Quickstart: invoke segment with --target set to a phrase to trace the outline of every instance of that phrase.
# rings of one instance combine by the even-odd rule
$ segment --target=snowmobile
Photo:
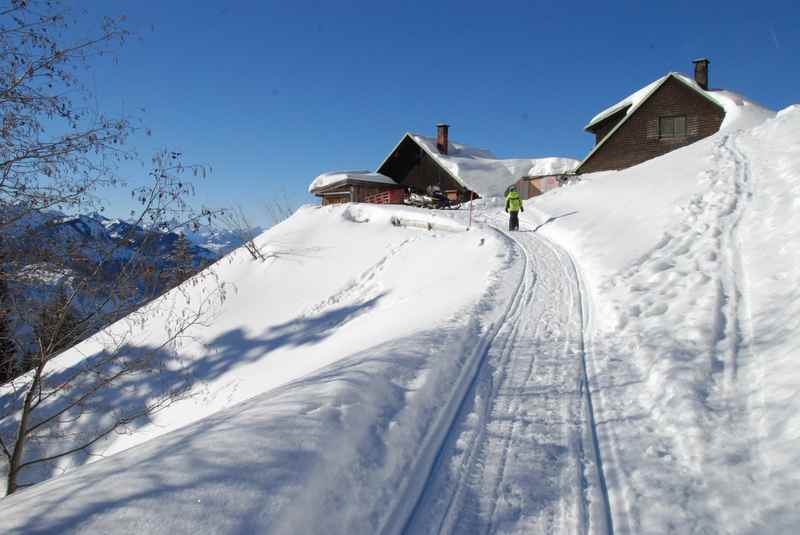
[[[438,186],[428,186],[426,194],[419,193],[410,188],[406,197],[403,202],[408,205],[431,209],[456,209],[460,207],[460,203],[453,203],[441,190]]]
[[[413,190],[409,189],[408,193],[403,201],[407,205],[424,208],[434,208],[434,201],[432,197],[415,192]]]

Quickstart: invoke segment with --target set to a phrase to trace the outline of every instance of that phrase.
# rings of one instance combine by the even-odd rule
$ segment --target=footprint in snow
[[[658,303],[651,308],[646,312],[645,316],[650,317],[663,315],[668,309],[668,306],[664,303]]]
[[[658,273],[668,270],[674,266],[670,261],[665,260],[661,260],[656,262],[651,265],[649,269],[653,272]]]

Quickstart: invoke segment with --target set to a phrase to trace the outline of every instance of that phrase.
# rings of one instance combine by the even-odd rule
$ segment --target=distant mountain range
[[[15,308],[10,329],[16,338],[17,355],[34,352],[31,318],[45,318],[49,305],[74,288],[79,290],[70,306],[78,319],[100,306],[110,311],[99,316],[100,320],[88,323],[81,338],[122,316],[180,283],[241,245],[244,240],[261,232],[261,228],[226,230],[207,225],[195,225],[189,230],[174,223],[151,228],[97,214],[68,215],[57,211],[29,213],[2,229],[3,279]],[[7,222],[12,220],[13,214],[7,211],[1,214]]]
[[[87,215],[69,216],[55,212],[51,212],[52,217],[47,222],[58,233],[72,233],[74,237],[80,237],[88,241],[110,242],[126,237],[131,241],[127,248],[136,248],[147,242],[153,250],[148,253],[161,255],[171,252],[180,237],[185,236],[192,246],[192,256],[199,260],[214,261],[243,244],[242,234],[256,235],[263,231],[259,226],[242,232],[216,228],[209,225],[198,225],[191,230],[180,226],[174,220],[165,226],[174,230],[167,231],[137,226],[120,219],[112,219],[96,213]]]
[[[145,269],[162,275],[179,267],[189,276],[214,262],[242,244],[244,240],[261,232],[261,228],[226,230],[207,225],[195,225],[189,230],[172,221],[153,229],[118,219],[108,218],[100,214],[66,215],[55,210],[27,215],[1,233],[8,257],[14,257],[14,263],[7,268],[18,273],[23,271],[36,272],[35,278],[28,277],[25,285],[68,286],[72,274],[84,275],[102,265],[103,281],[113,285],[118,272],[123,269],[133,273],[144,273]],[[163,278],[141,284],[141,293],[154,296],[174,285],[175,281]]]

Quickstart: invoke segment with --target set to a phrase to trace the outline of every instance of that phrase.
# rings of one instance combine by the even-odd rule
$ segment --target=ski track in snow
[[[503,325],[490,340],[482,361],[437,454],[434,465],[403,532],[410,534],[449,533],[612,533],[612,528],[594,425],[584,351],[584,307],[578,273],[569,255],[530,232],[506,235],[511,247],[518,246],[525,264],[523,276]]]

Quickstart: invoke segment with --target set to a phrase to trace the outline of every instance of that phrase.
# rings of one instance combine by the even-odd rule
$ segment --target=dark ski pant
[[[509,230],[511,231],[515,230],[519,230],[519,220],[518,216],[519,212],[517,211],[510,211],[509,214],[510,218],[509,219]]]

